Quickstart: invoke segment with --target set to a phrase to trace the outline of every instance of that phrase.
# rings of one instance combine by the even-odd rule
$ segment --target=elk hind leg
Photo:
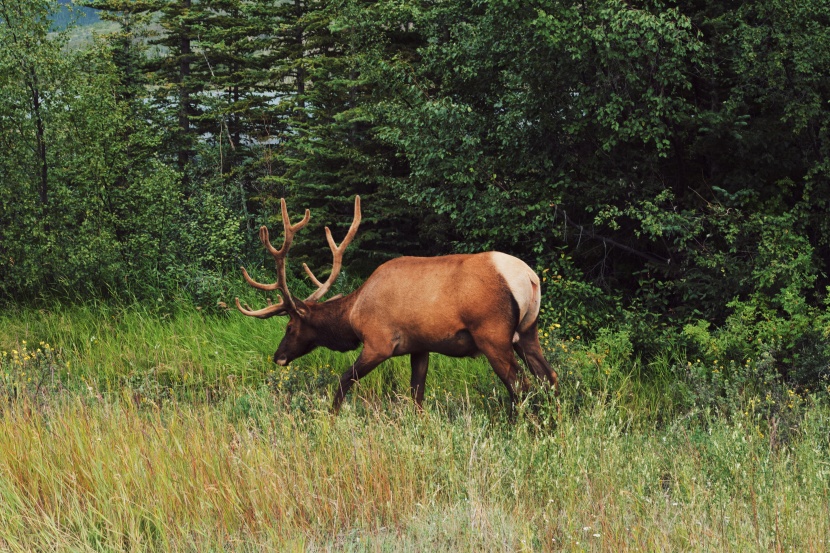
[[[535,324],[518,334],[519,339],[513,345],[515,351],[537,378],[551,385],[554,389],[556,395],[559,395],[559,389],[558,376],[556,372],[550,365],[544,355],[538,337],[537,325]]]
[[[497,376],[498,376],[507,389],[513,406],[517,405],[517,401],[516,386],[520,378],[520,368],[513,352],[511,348],[509,339],[493,341],[476,339],[476,344],[479,350],[488,360]]]

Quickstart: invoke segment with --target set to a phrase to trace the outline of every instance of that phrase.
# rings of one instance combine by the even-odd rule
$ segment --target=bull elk
[[[538,276],[520,259],[498,252],[448,255],[434,258],[402,257],[383,263],[356,291],[321,302],[340,272],[344,252],[355,236],[361,219],[360,198],[356,196],[354,208],[354,219],[346,236],[338,247],[328,227],[324,230],[333,255],[333,265],[328,279],[322,284],[304,263],[304,269],[317,289],[303,301],[291,295],[286,282],[286,256],[296,233],[309,222],[309,209],[299,223],[291,224],[284,199],[280,201],[285,239],[279,251],[271,245],[268,229],[263,225],[259,232],[260,240],[276,261],[277,281],[272,284],[262,284],[252,279],[243,266],[242,273],[248,284],[260,290],[280,292],[280,300],[256,311],[236,300],[236,306],[245,315],[263,319],[286,314],[289,318],[285,334],[274,355],[274,361],[281,367],[321,346],[341,352],[363,348],[354,364],[342,374],[333,402],[333,411],[337,412],[352,385],[389,357],[409,354],[411,362],[411,394],[419,409],[422,405],[430,351],[454,357],[485,355],[515,404],[517,384],[525,391],[528,387],[527,378],[521,377],[514,350],[537,378],[558,390],[558,376],[545,359],[538,338],[537,325],[540,306],[540,284]]]

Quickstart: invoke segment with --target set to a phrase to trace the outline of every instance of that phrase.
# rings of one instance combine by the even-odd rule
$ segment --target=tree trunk
[[[48,175],[47,152],[45,137],[45,126],[41,110],[41,98],[37,74],[33,68],[29,69],[30,78],[29,87],[32,100],[32,115],[35,121],[36,129],[36,148],[39,165],[39,194],[42,207],[46,207],[48,203]]]
[[[178,168],[184,173],[191,157],[191,130],[190,121],[191,99],[189,78],[191,74],[191,56],[192,52],[190,35],[183,33],[179,39],[179,113],[178,122],[182,140],[178,150]],[[189,9],[192,4],[191,0],[184,0],[184,8]]]

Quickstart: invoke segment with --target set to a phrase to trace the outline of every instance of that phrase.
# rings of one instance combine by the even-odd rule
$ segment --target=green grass
[[[0,550],[158,551],[522,551],[728,551],[768,550],[827,551],[830,532],[830,407],[824,395],[802,397],[790,419],[770,419],[764,425],[750,412],[725,417],[703,406],[682,409],[673,403],[668,358],[643,379],[638,362],[614,353],[612,337],[605,345],[547,342],[564,378],[561,402],[531,397],[512,420],[503,401],[505,392],[484,361],[432,358],[425,414],[419,415],[407,398],[408,366],[405,358],[383,365],[353,392],[339,417],[328,413],[330,388],[355,355],[316,351],[283,370],[268,361],[281,335],[281,320],[257,321],[234,313],[210,314],[182,304],[169,313],[155,306],[90,304],[4,311],[0,316],[2,386],[0,414]]]
[[[79,381],[93,385],[101,393],[118,393],[125,387],[154,399],[158,397],[190,401],[206,400],[242,388],[270,387],[288,392],[331,387],[357,357],[357,352],[339,353],[320,348],[283,369],[272,363],[271,358],[283,333],[285,319],[275,318],[264,321],[242,316],[235,309],[219,314],[207,314],[197,307],[178,305],[171,311],[162,311],[160,306],[89,304],[69,307],[55,305],[49,308],[9,311],[0,317],[0,351],[35,350],[41,341],[59,353],[61,361],[70,364],[70,378],[63,384],[77,389]],[[468,393],[464,386],[474,387],[477,399],[500,392],[501,384],[483,359],[452,360],[441,356],[433,356],[430,368],[430,388],[433,395],[451,390]],[[408,392],[409,358],[395,358],[386,362],[363,382],[363,388],[380,394]]]

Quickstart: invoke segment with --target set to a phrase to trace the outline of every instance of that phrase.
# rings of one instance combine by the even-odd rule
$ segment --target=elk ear
[[[304,303],[304,302],[298,300],[298,301],[294,302],[296,303],[296,311],[297,315],[301,318],[305,318],[308,315],[309,311],[307,307]]]

